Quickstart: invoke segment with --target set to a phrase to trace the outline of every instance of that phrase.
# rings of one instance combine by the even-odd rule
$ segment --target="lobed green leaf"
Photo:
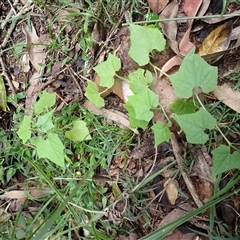
[[[103,107],[105,104],[103,98],[101,97],[99,91],[98,93],[98,88],[96,84],[95,83],[91,81],[87,81],[88,84],[86,89],[85,96],[93,103],[98,107]]]
[[[43,91],[41,95],[39,100],[36,103],[34,107],[34,111],[36,114],[40,114],[44,112],[46,110],[54,105],[56,101],[56,93],[49,93],[45,91]]]
[[[99,75],[100,81],[100,86],[111,88],[114,84],[114,77],[117,71],[120,70],[121,66],[121,62],[119,58],[111,54],[109,54],[108,59],[104,62],[93,68],[97,73]]]
[[[152,74],[150,71],[139,68],[139,69],[133,72],[128,75],[128,79],[130,84],[130,88],[133,92],[135,94],[141,93],[144,89],[148,88],[150,83],[152,83],[153,79]]]
[[[150,28],[146,26],[140,26],[132,24],[130,24],[130,34],[131,46],[129,52],[129,56],[136,62],[141,66],[143,66],[149,63],[150,59],[149,57],[149,53],[153,51],[154,49],[160,52],[164,50],[165,49],[166,41],[162,33],[156,28]]]
[[[149,89],[147,88],[140,93],[128,97],[128,104],[131,105],[134,110],[136,119],[141,120],[147,121],[148,122],[152,119],[153,115],[153,113],[151,110],[151,108],[155,108],[158,106],[159,102],[158,96],[152,91]]]
[[[47,158],[54,163],[59,166],[65,169],[64,158],[64,147],[62,143],[57,134],[53,133],[49,133],[46,139],[45,139],[41,136],[36,137],[31,139],[31,143],[35,146],[36,146],[36,150],[39,158]]]
[[[157,122],[150,128],[153,130],[154,134],[154,139],[155,147],[156,147],[160,144],[164,142],[168,142],[170,138],[170,133],[171,135],[169,128],[169,124],[166,124],[162,122]]]
[[[85,122],[81,120],[77,120],[73,122],[73,126],[72,130],[68,131],[65,132],[65,136],[72,141],[76,142],[77,141],[81,141],[90,140],[92,139],[88,129]]]
[[[236,151],[235,151],[232,153],[230,153],[230,148],[229,146],[221,145],[220,146],[212,151],[214,161],[213,162],[213,176],[215,176],[224,172],[226,172],[232,169],[240,169],[240,152]]]
[[[24,116],[23,120],[19,129],[17,132],[18,136],[22,139],[24,145],[29,139],[30,139],[32,131],[31,129],[31,125],[32,117],[30,116]]]
[[[177,97],[182,98],[190,98],[193,94],[194,88],[201,87],[204,93],[208,93],[216,89],[218,76],[218,71],[217,67],[212,66],[207,63],[203,58],[196,54],[191,50],[184,59],[182,63],[178,72],[170,76],[171,81]]]
[[[207,134],[204,132],[206,129],[210,129],[210,130],[214,128],[216,124],[216,119],[208,112],[205,109],[201,108],[196,113],[181,115],[176,115],[172,117],[179,123],[179,124],[184,132],[185,132],[187,140],[189,143],[198,144],[203,144],[207,142],[209,138]]]

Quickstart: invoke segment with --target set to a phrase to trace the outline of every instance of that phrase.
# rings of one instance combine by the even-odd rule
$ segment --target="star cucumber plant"
[[[117,75],[121,67],[121,62],[119,58],[112,54],[109,55],[106,61],[93,68],[100,77],[100,86],[105,87],[108,91],[114,84],[115,76],[128,82],[134,95],[128,97],[128,100],[124,107],[128,111],[130,123],[132,127],[142,128],[144,130],[148,127],[153,118],[155,109],[161,108],[167,119],[167,124],[159,121],[150,126],[154,133],[155,145],[156,146],[165,141],[169,141],[171,132],[172,118],[177,122],[186,136],[188,142],[194,144],[205,144],[209,139],[208,132],[214,129],[220,132],[229,146],[221,145],[212,152],[214,159],[214,163],[213,176],[221,173],[234,168],[240,169],[240,164],[238,161],[240,153],[237,147],[231,155],[230,148],[234,148],[221,131],[216,120],[208,111],[201,100],[198,94],[200,87],[203,93],[208,93],[215,90],[217,86],[218,72],[217,67],[211,66],[202,58],[198,55],[194,53],[194,50],[190,51],[184,59],[180,68],[176,73],[170,76],[164,73],[170,80],[174,89],[176,95],[179,99],[172,103],[171,108],[173,114],[168,117],[159,101],[159,96],[153,91],[149,87],[153,81],[153,76],[151,72],[142,68],[147,64],[151,64],[155,70],[162,71],[150,63],[150,54],[154,49],[160,52],[165,49],[166,42],[161,32],[156,28],[152,28],[130,24],[130,34],[131,46],[129,51],[129,55],[140,67],[135,71],[129,74],[127,78]],[[93,81],[88,81],[88,84],[85,95],[91,101],[98,107],[104,107],[104,100],[101,96],[102,93],[98,91],[98,87]]]
[[[17,133],[23,143],[36,149],[36,152],[39,158],[46,158],[48,159],[60,167],[65,168],[65,160],[72,161],[65,155],[65,147],[62,141],[59,136],[60,133],[53,122],[53,115],[56,109],[52,109],[55,104],[56,100],[56,94],[44,91],[35,105],[32,113],[23,117],[22,121]],[[79,141],[90,140],[91,137],[85,122],[80,119],[73,121],[72,125],[64,128],[72,128],[65,132],[65,136],[69,139],[74,142]]]

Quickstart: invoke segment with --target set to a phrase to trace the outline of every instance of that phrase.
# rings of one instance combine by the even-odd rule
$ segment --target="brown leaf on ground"
[[[170,178],[164,183],[164,187],[166,188],[167,199],[168,198],[170,204],[173,205],[174,205],[178,197],[178,191],[177,187],[180,185],[178,183],[175,179],[174,181]]]
[[[22,27],[22,29],[26,37],[27,50],[29,55],[30,60],[33,66],[37,72],[40,72],[42,68],[39,64],[43,64],[46,56],[45,50],[46,46],[45,46],[49,41],[48,37],[44,35],[39,38],[33,25],[32,26],[32,32],[30,32],[27,26],[28,25],[23,24]]]
[[[162,29],[164,34],[167,38],[168,39],[168,43],[171,48],[177,55],[181,56],[181,55],[178,48],[178,43],[176,39],[177,33],[177,22],[175,21],[164,21],[166,22],[161,22],[159,23]],[[171,3],[166,6],[166,7],[159,16],[163,19],[173,18],[177,17],[179,7],[178,4],[177,0],[173,0]]]
[[[97,107],[89,101],[87,101],[82,105],[85,107],[90,111],[97,115],[101,115],[107,118],[110,124],[112,120],[113,121],[120,127],[124,128],[128,128],[135,132],[137,135],[138,133],[138,131],[137,130],[130,127],[130,122],[129,124],[128,116],[125,114],[115,110],[110,110],[102,108],[99,108]]]
[[[227,50],[229,46],[231,40],[232,22],[233,21],[229,21],[219,26],[209,34],[203,42],[199,49],[198,54],[201,56],[205,56],[206,58],[206,55],[222,51]],[[219,57],[220,59],[222,55],[221,55],[216,58],[215,61],[219,60]]]
[[[172,233],[172,234],[166,237],[165,240],[193,240],[196,235],[196,233],[188,232],[190,233],[184,233],[179,230],[180,229],[175,229]]]
[[[193,211],[193,209],[190,203],[182,203],[184,204],[180,204],[179,207],[174,209],[169,213],[165,216],[159,225],[159,229],[160,228],[168,224],[173,222],[177,219],[187,214],[188,212]]]
[[[194,45],[191,41],[190,43],[189,37],[190,35],[193,22],[193,19],[189,19],[191,20],[188,20],[188,29],[185,33],[179,45],[179,49],[182,54],[185,55],[194,47]],[[192,17],[196,16],[197,12],[198,12],[200,7],[202,4],[202,0],[185,0],[184,3],[183,9],[186,14],[188,17]]]
[[[203,16],[205,14],[209,7],[211,1],[209,0],[202,0],[202,5],[201,5],[197,15],[199,16]]]
[[[231,87],[231,86],[225,83],[221,86],[218,86],[216,90],[213,92],[215,97],[216,97],[225,104],[232,109],[237,112],[240,113],[240,91],[234,90]]]
[[[162,71],[166,73],[174,67],[176,66],[180,66],[182,62],[182,58],[177,55],[176,55],[170,59],[165,63],[161,69]],[[162,74],[161,72],[159,76],[160,76],[161,78]]]
[[[150,7],[153,12],[158,14],[159,13],[164,9],[167,4],[168,4],[169,0],[147,0]]]

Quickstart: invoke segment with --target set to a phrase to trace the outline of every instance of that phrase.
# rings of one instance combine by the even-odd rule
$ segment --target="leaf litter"
[[[177,54],[165,64],[164,71],[170,71],[174,67],[182,65],[182,59],[195,44],[191,35],[192,25],[194,21],[188,20],[187,31],[183,33],[183,38],[179,40],[179,24],[175,21],[164,22],[160,24],[162,27],[170,47]],[[32,33],[27,32],[26,37],[30,39],[28,43],[33,46],[28,49],[31,63],[35,70],[30,81],[30,86],[27,93],[30,101],[25,103],[25,107],[31,108],[39,93],[39,89],[41,89],[40,82],[43,81],[41,74],[41,65],[44,65],[47,52],[44,45],[50,42],[39,40],[38,35],[32,36],[34,29]],[[158,95],[166,111],[169,115],[171,114],[170,105],[176,99],[178,95],[175,90],[178,84],[173,81],[172,84],[176,85],[174,89],[169,80],[162,76],[158,77],[154,77],[158,80],[152,84],[157,84],[158,88],[152,87],[155,91],[156,96],[149,96],[149,103],[147,106],[148,109],[155,105],[155,99]],[[172,187],[172,190],[167,193],[169,198],[175,207],[170,213],[164,212],[165,217],[161,219],[161,223],[155,228],[158,228],[170,221],[170,222],[192,210],[192,205],[186,204],[179,204],[178,184],[175,182]],[[178,1],[162,1],[148,1],[150,6],[154,12],[160,13],[160,18],[174,17],[178,16],[180,8]],[[212,194],[210,185],[204,186],[197,184],[194,187],[190,178],[185,175],[184,183],[188,186],[189,190],[194,196],[192,196],[197,206],[201,206],[202,202],[205,203],[206,199],[210,198]],[[130,127],[129,121],[127,115],[115,111],[113,112],[103,108],[94,109],[86,104],[84,105],[96,114],[104,115],[110,120],[125,127]],[[125,88],[117,81],[110,76],[111,80],[111,85],[108,80],[104,87],[108,87],[113,84],[108,94],[113,93],[117,94],[125,103],[131,98],[132,92],[125,93],[131,88],[131,84]],[[229,39],[231,35],[230,27],[224,23],[229,32],[222,37],[221,31],[212,37],[210,33],[208,37],[211,43],[216,42],[217,47],[212,47],[212,54],[219,52],[220,47],[223,43],[226,51],[231,43]],[[220,85],[214,93],[217,98],[227,104],[226,98],[233,100],[229,106],[237,112],[237,91],[231,91],[230,87],[224,84],[220,94],[215,92],[219,90]],[[197,1],[194,9],[186,10],[188,1],[183,1],[183,7],[187,16],[202,16],[206,11],[210,1]],[[207,180],[207,183],[211,182],[209,174],[206,176],[202,176],[203,171],[209,172],[209,167],[208,163],[202,163],[200,159],[201,154],[197,152],[195,158],[197,161],[193,171],[197,177]],[[187,234],[183,234],[178,228],[172,234],[166,237],[166,239],[174,239],[176,233],[184,239],[188,239]],[[236,157],[234,154],[229,160],[232,165],[236,164]],[[212,119],[209,120],[209,126],[201,126],[203,133],[206,127],[212,128]],[[147,52],[143,57],[139,65],[145,65]],[[131,105],[133,110],[140,107],[134,101]],[[129,65],[124,62],[126,71],[133,71],[135,66],[133,64],[131,70],[126,67]],[[63,22],[67,14],[63,9],[58,15],[64,15]],[[138,158],[150,158],[153,153],[147,156],[143,154]],[[148,121],[149,116],[144,116],[142,111],[143,121]],[[212,153],[216,155],[221,153],[221,148]],[[94,95],[99,87],[97,83],[94,87]],[[77,124],[75,124],[72,131],[79,130]],[[69,24],[67,32],[70,33],[72,29]],[[131,51],[138,52],[140,47]],[[42,156],[46,156],[46,152],[41,152]],[[134,167],[138,168],[140,164],[136,163]],[[231,39],[240,39],[238,34],[235,38]],[[221,172],[221,166],[218,166],[219,172]],[[137,100],[138,103],[141,99],[141,95]],[[114,71],[119,69],[113,66]],[[35,44],[40,45],[34,49]],[[179,162],[179,168],[183,163]],[[195,187],[199,193],[196,194]],[[193,239],[194,235],[188,238]],[[212,90],[207,89],[207,93]],[[42,140],[38,141],[40,145]],[[193,84],[192,89],[196,86]],[[202,87],[204,91],[204,83]],[[176,211],[179,207],[180,211]],[[131,129],[137,132],[136,129]],[[101,103],[99,107],[103,106]],[[162,113],[160,117],[163,118]],[[94,54],[99,50],[97,49]],[[184,81],[181,83],[184,85]],[[175,156],[181,156],[177,154]]]

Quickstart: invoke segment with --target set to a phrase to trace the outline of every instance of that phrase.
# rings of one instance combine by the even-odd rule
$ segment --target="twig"
[[[188,176],[184,170],[183,169],[182,174],[183,178],[190,193],[193,198],[193,199],[198,207],[204,206],[203,205],[199,198],[197,194],[194,186],[191,180]],[[172,133],[171,136],[171,142],[174,154],[178,164],[180,168],[184,166],[181,155],[181,151],[176,137],[174,133]]]

